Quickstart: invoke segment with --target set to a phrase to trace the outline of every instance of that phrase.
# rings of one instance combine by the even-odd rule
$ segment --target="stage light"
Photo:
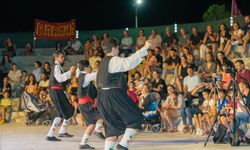
[[[139,6],[142,2],[142,0],[136,0],[136,2]]]

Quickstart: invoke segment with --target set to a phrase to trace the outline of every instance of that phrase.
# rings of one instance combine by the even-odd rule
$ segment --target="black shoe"
[[[102,132],[98,132],[94,131],[94,134],[99,138],[103,140],[105,140],[105,137]]]
[[[123,146],[119,144],[116,146],[117,150],[128,150],[128,148]]]
[[[72,137],[74,136],[67,133],[60,133],[58,137]]]
[[[79,148],[80,149],[94,149],[96,148],[89,146],[91,145],[85,144],[84,145],[80,145]]]
[[[49,137],[47,136],[46,140],[51,141],[60,141],[62,140],[55,137],[56,136],[50,137]]]

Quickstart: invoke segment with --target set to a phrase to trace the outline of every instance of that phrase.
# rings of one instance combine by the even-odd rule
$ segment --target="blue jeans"
[[[248,123],[250,121],[250,117],[247,112],[238,112],[234,115],[236,115],[236,121],[237,129],[241,124],[242,123]]]
[[[186,119],[187,118],[188,118],[188,122],[189,124],[188,125],[193,125],[192,120],[193,115],[199,112],[199,108],[197,107],[186,107],[181,109],[181,114],[182,120],[184,125],[187,125]]]

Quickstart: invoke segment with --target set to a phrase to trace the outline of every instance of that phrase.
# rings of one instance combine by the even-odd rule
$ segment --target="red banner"
[[[58,40],[64,40],[72,38],[75,38],[76,32],[76,23],[75,19],[73,19],[68,22],[60,22],[55,23],[49,22],[42,20],[36,19],[35,22],[35,37],[39,39],[43,39]]]

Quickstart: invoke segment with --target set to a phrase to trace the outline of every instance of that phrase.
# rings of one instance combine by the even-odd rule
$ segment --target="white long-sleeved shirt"
[[[87,87],[90,83],[92,81],[96,80],[97,70],[96,72],[88,73],[84,71],[80,71],[79,67],[78,69],[77,67],[76,74],[77,79],[81,73],[86,74],[85,77],[84,81],[82,85],[83,88]]]
[[[142,62],[143,58],[143,57],[147,55],[147,48],[144,47],[142,48],[135,53],[130,56],[126,58],[122,58],[117,56],[112,57],[109,64],[109,70],[108,68],[109,73],[125,72],[130,70],[134,68]]]
[[[59,63],[55,62],[56,66],[55,64],[54,72],[54,76],[57,81],[57,82],[61,83],[66,81],[67,80],[71,78],[71,74],[70,71],[64,72],[62,67]]]

